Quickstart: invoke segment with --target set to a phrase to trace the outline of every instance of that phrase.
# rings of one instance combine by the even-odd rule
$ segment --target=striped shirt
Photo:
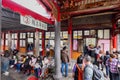
[[[117,68],[118,59],[114,58],[113,57],[112,62],[111,60],[109,67],[110,65],[110,72],[113,73],[118,73]]]

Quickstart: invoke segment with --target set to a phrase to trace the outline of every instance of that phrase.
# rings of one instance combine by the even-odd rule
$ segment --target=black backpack
[[[93,67],[88,66],[93,69],[93,80],[102,80],[102,78],[103,72],[99,69],[98,68],[95,64]]]

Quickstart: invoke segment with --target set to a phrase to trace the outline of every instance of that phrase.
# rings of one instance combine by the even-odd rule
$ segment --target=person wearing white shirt
[[[47,68],[49,64],[49,62],[48,57],[44,57],[42,62],[43,64],[41,76],[44,77],[44,73]]]
[[[97,63],[97,57],[100,52],[101,48],[101,46],[96,46],[98,47],[94,48],[95,52],[95,63]]]

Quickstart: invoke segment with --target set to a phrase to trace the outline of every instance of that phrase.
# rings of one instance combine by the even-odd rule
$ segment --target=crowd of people
[[[85,53],[84,55],[80,55],[77,59],[77,61],[75,65],[74,64],[73,73],[74,80],[120,80],[120,56],[119,52],[115,51],[116,52],[111,52],[111,53],[108,51],[107,50],[105,54],[103,51],[102,51],[100,46],[95,47],[91,47],[91,45],[90,45],[86,47]]]
[[[2,61],[1,59],[2,64],[2,68],[1,69],[3,74],[5,75],[9,75],[9,73],[8,69],[10,68],[14,68],[16,73],[17,71],[18,73],[22,72],[22,73],[27,75],[28,77],[32,72],[37,78],[40,77],[44,78],[44,76],[45,71],[48,67],[50,64],[51,66],[52,62],[54,67],[54,59],[50,56],[43,56],[45,57],[37,56],[37,57],[33,55],[27,55],[29,54],[23,55],[19,55],[17,51],[16,53],[16,51],[11,54],[7,49],[2,55],[1,53]]]
[[[93,47],[90,45],[84,49],[84,54],[79,56],[77,59],[72,71],[73,71],[73,76],[74,80],[110,80],[120,80],[120,56],[119,52],[116,51],[112,52],[106,51],[106,53],[105,53],[102,51],[100,46],[94,47]],[[45,57],[31,55],[25,54],[27,55],[18,55],[18,51],[16,50],[13,51],[12,56],[8,50],[7,50],[1,55],[2,57],[2,65],[1,69],[3,74],[7,75],[9,74],[8,70],[9,66],[11,68],[15,68],[16,72],[22,72],[27,75],[30,75],[32,72],[37,78],[40,77],[44,77],[44,73],[45,71],[51,63],[50,64],[51,60],[54,64],[54,57],[50,57],[47,53]],[[69,61],[70,63],[67,47],[64,47],[61,51],[61,70],[62,76],[67,77],[68,77],[68,73]]]

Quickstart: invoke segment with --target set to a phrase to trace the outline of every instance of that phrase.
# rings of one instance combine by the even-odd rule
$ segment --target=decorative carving
[[[54,4],[51,0],[48,0],[50,4],[52,7],[52,13],[55,18],[58,19],[58,11]]]
[[[63,0],[62,3],[63,5],[61,7],[61,12],[68,12],[81,10],[85,9],[96,8],[102,6],[108,6],[120,3],[120,0],[108,0],[98,1],[92,2],[94,1],[90,2],[85,1],[87,0],[82,1],[72,0],[64,0],[66,1]]]
[[[98,1],[94,0],[95,1],[92,0],[88,2],[87,0],[82,1],[84,0],[61,0],[61,2],[60,0],[61,4],[63,4],[61,7],[61,13],[63,13],[61,19],[65,19],[69,18],[69,14],[67,13],[71,12],[78,11],[82,10],[95,8],[100,7],[112,6],[113,5],[120,4],[120,0],[101,0],[103,1],[99,0]]]
[[[85,5],[85,9],[90,8],[94,8],[99,7],[104,5],[105,1],[98,1],[100,2],[90,3]]]
[[[61,17],[61,20],[64,20],[70,18],[70,15],[63,14]]]

